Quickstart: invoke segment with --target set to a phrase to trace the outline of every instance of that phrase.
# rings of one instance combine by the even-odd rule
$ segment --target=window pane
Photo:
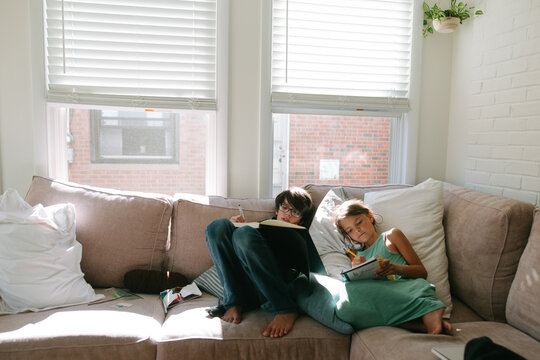
[[[178,163],[178,116],[170,112],[127,111],[91,110],[90,115],[92,120],[91,135],[91,141],[93,145],[92,163]]]
[[[398,109],[405,111],[408,107],[413,15],[414,2],[410,0],[383,0],[371,1],[343,0],[338,2],[329,0],[301,1],[273,0],[272,23],[272,94],[281,93],[280,97],[272,96],[273,105],[305,105],[312,107],[338,106],[342,108],[362,108],[375,109],[383,107],[390,108],[395,105],[383,100],[400,99]]]
[[[61,175],[66,170],[62,177],[53,172],[50,176],[64,178],[77,183],[116,189],[160,193],[171,195],[180,192],[187,192],[197,194],[205,194],[206,178],[207,147],[209,126],[215,122],[215,111],[197,111],[183,110],[171,112],[159,112],[87,109],[71,108],[57,108],[52,111],[58,115],[49,116],[49,141],[59,143],[50,149],[49,157],[54,169]],[[57,116],[63,111],[67,116]],[[57,139],[67,139],[64,143]]]
[[[335,116],[320,115],[273,114],[274,135],[273,154],[273,190],[274,196],[285,188],[292,186],[300,186],[310,183],[319,184],[366,185],[388,183],[391,117],[383,117]]]

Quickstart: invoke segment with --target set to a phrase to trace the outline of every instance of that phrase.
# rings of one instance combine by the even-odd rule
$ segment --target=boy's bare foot
[[[238,324],[242,321],[242,317],[243,313],[242,308],[238,306],[234,306],[230,308],[226,310],[226,311],[221,318],[223,320],[231,323]]]
[[[298,313],[288,313],[284,314],[277,314],[274,318],[269,324],[265,330],[262,335],[267,337],[276,338],[281,337],[287,335],[292,328],[296,319],[299,317]]]

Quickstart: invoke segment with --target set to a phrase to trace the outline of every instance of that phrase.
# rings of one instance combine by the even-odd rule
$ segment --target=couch
[[[242,324],[235,325],[208,316],[204,308],[217,305],[217,298],[207,293],[178,305],[165,313],[157,294],[141,294],[141,299],[129,300],[134,305],[124,310],[113,309],[109,303],[63,307],[39,312],[29,312],[0,316],[0,359],[281,359],[435,359],[431,347],[447,344],[462,344],[476,337],[485,336],[531,360],[540,354],[540,312],[538,300],[540,293],[540,210],[526,203],[444,183],[444,213],[443,220],[448,260],[448,275],[452,296],[453,308],[450,319],[456,330],[455,336],[416,333],[396,327],[378,327],[357,331],[350,335],[339,333],[302,314],[288,335],[277,340],[261,336],[272,315],[259,309],[246,313]],[[95,288],[124,287],[124,274],[135,269],[181,273],[191,282],[213,265],[205,243],[204,228],[212,219],[236,215],[240,203],[249,221],[273,214],[273,199],[235,199],[179,193],[173,197],[158,194],[127,192],[92,187],[35,176],[25,199],[30,205],[41,204],[73,203],[76,210],[77,240],[83,247],[81,266],[86,281]],[[372,186],[342,186],[350,197],[363,198],[367,192],[406,188],[406,185],[376,185]],[[334,185],[305,185],[317,205]]]

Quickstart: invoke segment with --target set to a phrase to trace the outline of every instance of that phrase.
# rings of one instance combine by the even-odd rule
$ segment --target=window
[[[92,163],[173,163],[178,162],[178,136],[177,127],[178,119],[175,114],[168,112],[143,112],[112,110],[91,110],[91,141],[93,145]]]
[[[197,194],[205,194],[209,164],[208,141],[210,130],[215,121],[215,111],[205,111],[183,110],[161,112],[101,110],[78,107],[66,107],[50,105],[48,125],[50,139],[55,139],[50,145],[49,152],[50,176],[88,185],[126,190],[161,193],[171,195],[181,191]],[[131,119],[122,125],[121,120]],[[121,119],[113,115],[122,115]],[[110,126],[101,126],[104,122]]]
[[[217,191],[218,158],[223,156],[216,149],[219,130],[217,107],[218,48],[217,43],[218,21],[218,5],[216,0],[155,1],[151,0],[128,1],[122,0],[104,0],[97,2],[74,0],[46,0],[44,4],[48,115],[48,142],[49,176],[96,186],[170,194],[185,192],[200,194]],[[220,30],[226,25],[226,18],[222,20]]]
[[[274,130],[273,191],[274,195],[291,186],[302,186],[309,183],[350,185],[359,184],[382,184],[388,182],[390,142],[391,118],[347,116],[336,116],[304,114],[273,114]]]
[[[274,157],[273,178],[274,194],[289,186],[311,183],[368,184],[387,183],[399,170],[392,159],[401,148],[400,139],[395,133],[404,129],[400,125],[409,109],[409,83],[411,67],[413,0],[358,1],[346,0],[338,3],[328,0],[273,0],[272,17],[271,105],[274,128]]]

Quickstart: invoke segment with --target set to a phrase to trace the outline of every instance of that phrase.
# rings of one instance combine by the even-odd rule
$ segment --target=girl
[[[348,297],[342,297],[337,307],[337,315],[345,321],[350,323],[357,329],[386,325],[392,326],[397,325],[409,329],[425,331],[430,334],[453,333],[451,324],[441,319],[446,305],[437,299],[434,286],[426,281],[427,272],[417,254],[404,234],[398,229],[392,229],[381,234],[376,232],[374,214],[359,200],[350,200],[343,203],[334,213],[334,222],[339,232],[350,240],[359,244],[362,248],[355,256],[349,255],[353,267],[373,256],[380,256],[384,259],[380,263],[376,273],[382,279],[370,280],[359,280],[346,283],[345,286]],[[386,276],[392,276],[397,280],[388,280]]]

